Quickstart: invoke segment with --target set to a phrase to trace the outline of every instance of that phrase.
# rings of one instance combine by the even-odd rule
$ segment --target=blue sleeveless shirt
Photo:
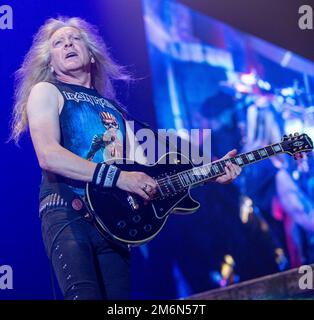
[[[65,103],[59,116],[61,139],[60,143],[63,147],[84,159],[98,163],[114,158],[120,158],[124,157],[123,148],[126,132],[124,119],[120,111],[116,108],[114,103],[110,100],[105,98],[94,89],[90,89],[79,85],[69,84],[58,81],[53,83],[58,89],[62,95]],[[42,175],[42,180],[40,188],[40,200],[52,193],[58,192],[60,184],[65,183],[75,192],[80,195],[84,195],[85,182],[66,178],[50,172],[43,170]]]

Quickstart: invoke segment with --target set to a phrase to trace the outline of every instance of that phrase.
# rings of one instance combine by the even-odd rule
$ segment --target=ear
[[[90,59],[91,63],[95,63],[95,58],[93,56],[92,52],[89,51],[90,56],[91,60]]]

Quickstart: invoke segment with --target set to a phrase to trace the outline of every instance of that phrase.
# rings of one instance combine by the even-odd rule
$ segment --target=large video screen
[[[314,63],[264,40],[238,30],[229,25],[194,11],[176,1],[142,0],[143,12],[151,69],[158,128],[191,129],[211,129],[211,156],[213,160],[218,159],[234,148],[240,153],[249,151],[282,141],[284,135],[305,133],[314,140]],[[201,204],[199,212],[192,216],[170,218],[165,231],[155,240],[137,250],[136,254],[139,259],[135,264],[136,297],[169,298],[185,297],[201,291],[222,287],[245,280],[314,262],[314,173],[313,152],[296,158],[281,154],[246,167],[238,180],[230,186],[211,184],[192,193]]]

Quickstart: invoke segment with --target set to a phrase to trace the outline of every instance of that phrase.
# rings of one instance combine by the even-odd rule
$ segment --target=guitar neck
[[[225,168],[227,163],[230,162],[239,166],[243,167],[247,165],[252,164],[258,161],[266,159],[279,154],[284,153],[281,143],[276,143],[253,151],[240,154],[234,157],[222,160],[215,161],[211,163],[193,168],[189,170],[183,171],[176,174],[183,188],[191,186],[195,186],[201,184],[224,174],[225,174]]]

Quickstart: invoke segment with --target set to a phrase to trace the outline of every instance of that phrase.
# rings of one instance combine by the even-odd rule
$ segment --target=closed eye
[[[54,46],[57,46],[61,44],[62,42],[62,40],[57,40],[54,42]]]

